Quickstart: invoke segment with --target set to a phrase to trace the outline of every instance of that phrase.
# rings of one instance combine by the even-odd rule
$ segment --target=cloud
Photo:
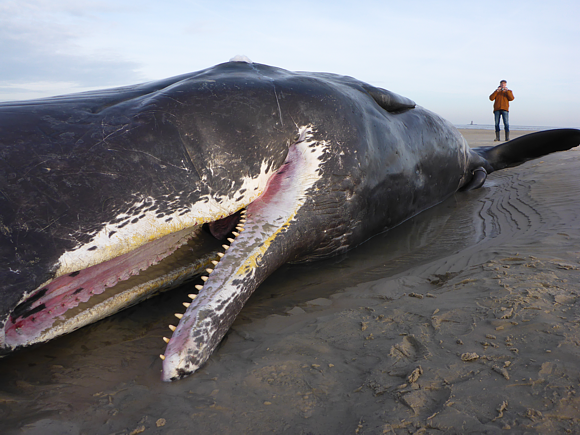
[[[83,32],[89,32],[98,20],[94,17],[88,16],[82,17],[82,11],[65,1],[56,5],[39,0],[25,3],[6,2],[0,6],[0,51],[2,58],[0,65],[0,99],[10,99],[11,95],[24,94],[28,91],[38,94],[34,84],[45,83],[48,88],[44,89],[45,93],[51,93],[50,88],[65,88],[70,92],[87,88],[96,85],[107,86],[133,83],[143,78],[136,70],[140,67],[137,63],[123,59],[120,55],[113,52],[104,54],[83,47],[77,42],[82,39]]]

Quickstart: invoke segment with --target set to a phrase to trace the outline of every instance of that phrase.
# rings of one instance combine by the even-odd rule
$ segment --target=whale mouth
[[[127,253],[99,264],[58,277],[34,292],[13,309],[0,332],[1,354],[17,348],[43,342],[78,329],[140,302],[159,293],[172,289],[198,276],[218,258],[218,253],[222,248],[223,240],[232,235],[232,230],[240,220],[240,212],[204,225],[185,229],[165,236]]]
[[[300,127],[299,139],[289,148],[285,162],[274,171],[267,173],[268,178],[260,195],[249,201],[237,202],[233,213],[215,212],[213,220],[205,216],[186,227],[144,244],[123,254],[84,268],[69,269],[27,296],[10,312],[0,333],[0,353],[7,353],[17,348],[47,341],[95,322],[161,292],[177,287],[186,281],[199,276],[204,283],[189,294],[190,301],[184,302],[185,313],[174,314],[180,320],[177,326],[169,325],[172,336],[163,340],[168,344],[163,359],[163,380],[172,381],[191,374],[207,361],[252,293],[267,276],[284,263],[302,257],[296,249],[296,236],[302,237],[298,213],[317,190],[315,186],[322,176],[322,167],[328,155],[328,143],[314,139],[313,126]],[[85,249],[79,257],[81,263],[90,261]],[[106,252],[106,246],[98,248]]]
[[[66,261],[65,273],[57,272],[56,277],[29,294],[12,309],[0,330],[0,355],[9,353],[18,348],[48,341],[95,322],[162,292],[170,290],[211,270],[229,245],[242,229],[239,225],[246,207],[257,200],[251,197],[247,203],[237,201],[233,206],[237,210],[228,215],[222,206],[212,212],[213,220],[207,215],[193,219],[189,226],[163,236],[116,256],[96,262],[87,255],[91,249],[80,249],[65,253]],[[287,162],[275,171],[265,171],[263,181],[255,181],[264,187],[257,199],[277,188],[269,185],[271,180],[284,173]],[[109,245],[99,251],[109,252],[119,248],[115,245]],[[304,130],[299,136],[298,143],[305,139]],[[203,208],[209,200],[202,198],[200,203]]]

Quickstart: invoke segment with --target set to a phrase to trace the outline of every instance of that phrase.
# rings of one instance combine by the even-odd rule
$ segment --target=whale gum
[[[161,362],[157,356],[166,347],[161,339],[195,283],[160,296],[69,335],[0,360],[0,418],[3,434],[93,434],[270,433],[274,432],[327,434],[336,433],[553,433],[576,432],[580,426],[578,390],[580,346],[580,290],[576,284],[580,258],[579,150],[573,149],[492,174],[482,189],[459,194],[342,256],[316,263],[284,266],[264,282],[248,302],[218,350],[195,375],[170,385],[160,381]],[[462,130],[471,146],[493,145],[493,131]]]

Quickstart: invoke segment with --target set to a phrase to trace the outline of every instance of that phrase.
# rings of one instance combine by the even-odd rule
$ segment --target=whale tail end
[[[555,152],[568,150],[580,145],[580,130],[576,129],[553,129],[525,135],[500,145],[492,147],[480,147],[473,150],[487,161],[490,166],[486,168],[488,173],[510,167],[517,166],[527,161]]]

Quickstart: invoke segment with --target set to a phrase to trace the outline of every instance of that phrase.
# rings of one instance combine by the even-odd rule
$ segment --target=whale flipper
[[[468,191],[478,189],[482,187],[487,178],[487,172],[484,167],[480,166],[472,172],[472,176],[468,183],[460,188],[461,191]]]
[[[576,129],[556,129],[532,133],[512,140],[503,144],[493,147],[485,147],[475,148],[473,151],[480,155],[489,163],[490,167],[485,168],[488,173],[510,167],[517,166],[527,161],[538,158],[551,153],[559,151],[565,151],[580,145],[580,130]]]

